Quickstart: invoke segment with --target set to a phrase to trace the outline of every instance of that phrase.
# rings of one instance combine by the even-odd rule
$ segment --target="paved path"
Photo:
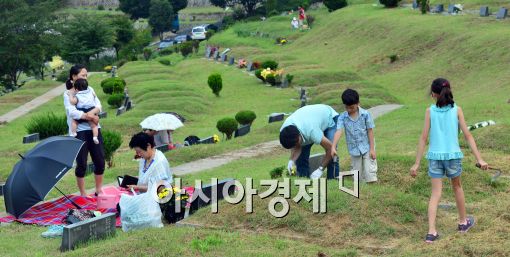
[[[269,154],[277,149],[281,147],[278,139],[277,140],[263,143],[254,146],[223,154],[183,164],[172,168],[172,173],[180,176],[188,174],[195,173],[215,168],[229,163],[242,158],[250,158],[265,154]],[[402,107],[402,105],[392,104],[381,105],[368,109],[374,119]]]

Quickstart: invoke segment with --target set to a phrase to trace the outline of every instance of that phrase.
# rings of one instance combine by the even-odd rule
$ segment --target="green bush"
[[[158,60],[158,62],[164,65],[170,66],[171,65],[171,61],[167,59],[162,59]]]
[[[109,96],[107,100],[107,101],[110,106],[118,108],[122,106],[122,103],[124,99],[124,95],[122,94],[114,94],[110,96]]]
[[[261,75],[262,69],[257,69],[255,72],[255,76],[263,82],[265,83],[266,82],[263,76]]]
[[[24,126],[28,134],[39,133],[40,139],[44,139],[53,136],[63,135],[68,133],[67,119],[65,115],[56,115],[52,112],[43,114],[34,117]]]
[[[278,66],[278,63],[276,61],[270,60],[266,60],[268,61],[264,61],[261,65],[261,68],[264,69],[270,68],[272,70],[276,70]]]
[[[180,51],[183,56],[186,57],[192,53],[193,51],[193,43],[191,41],[187,41],[182,43],[181,44],[179,48]]]
[[[272,179],[279,178],[277,177],[282,177],[283,173],[283,172],[285,169],[286,168],[282,166],[280,167],[275,168],[270,171],[270,175]]]
[[[268,74],[266,77],[266,82],[267,82],[273,86],[275,86],[277,81],[276,80],[276,76],[272,74]]]
[[[347,0],[324,0],[323,2],[326,7],[327,7],[330,12],[346,7],[348,5]]]
[[[379,0],[379,2],[383,5],[388,8],[391,8],[398,7],[398,5],[401,0]]]
[[[159,55],[162,56],[170,55],[173,54],[174,50],[170,47],[166,47],[168,48],[165,48],[159,51]]]
[[[112,78],[108,78],[102,81],[101,84],[102,89],[105,94],[118,94],[123,93],[126,84],[125,80],[122,79],[118,77],[114,77]]]
[[[109,168],[110,168],[114,166],[113,160],[113,156],[116,150],[121,146],[122,142],[122,138],[120,133],[115,131],[105,130],[101,132],[103,137],[104,151],[105,155],[105,159]]]
[[[230,15],[223,17],[222,23],[224,28],[225,29],[234,24],[235,22],[234,18]]]
[[[63,71],[58,74],[56,79],[58,80],[56,81],[62,82],[66,82],[68,80],[69,76],[69,72]]]
[[[244,111],[239,111],[235,116],[236,121],[240,123],[238,124],[244,125],[251,124],[256,119],[256,115],[253,111],[247,110],[242,110]]]
[[[105,10],[105,9],[104,5],[98,5],[97,9],[100,10]]]
[[[210,30],[206,32],[206,40],[209,40],[215,33],[215,31],[214,30]]]
[[[292,81],[294,77],[294,75],[288,74],[286,74],[286,78],[289,84],[291,84]]]
[[[244,19],[246,17],[246,13],[244,9],[238,6],[237,6],[235,7],[234,7],[232,15],[233,19],[237,21],[240,20]]]
[[[219,97],[219,94],[222,89],[222,79],[221,75],[217,73],[212,73],[208,78],[208,84],[214,94],[218,97]]]
[[[238,125],[237,121],[235,119],[228,117],[227,117],[218,121],[216,126],[218,130],[226,135],[227,139],[231,139],[233,132],[237,129]]]
[[[153,52],[152,49],[148,48],[144,48],[143,51],[143,55],[146,61],[148,61],[151,57]]]

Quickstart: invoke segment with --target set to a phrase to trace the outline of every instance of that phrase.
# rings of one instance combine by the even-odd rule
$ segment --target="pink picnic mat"
[[[68,210],[77,208],[72,203],[63,197],[61,198],[34,206],[21,215],[18,219],[11,215],[3,217],[0,217],[0,222],[7,223],[14,221],[16,221],[27,224],[48,225],[58,225],[63,224],[63,220],[67,214]],[[85,197],[73,195],[69,195],[68,197],[77,204],[86,210],[96,210],[105,213],[116,213],[116,208],[106,209],[97,209],[96,199],[93,194],[89,197]],[[106,195],[115,195],[120,197],[121,194],[131,194],[129,191],[113,186],[103,188],[103,193]],[[120,217],[116,218],[116,226],[120,228],[121,224]]]

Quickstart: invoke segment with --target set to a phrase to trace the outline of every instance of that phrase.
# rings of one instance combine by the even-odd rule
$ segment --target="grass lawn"
[[[0,97],[0,115],[5,114],[15,109],[21,105],[32,100],[59,85],[61,82],[49,80],[44,81],[32,81],[28,82],[23,86],[17,90],[13,92]]]
[[[468,213],[477,217],[477,226],[464,235],[456,233],[456,208],[438,211],[437,225],[442,237],[435,245],[425,245],[423,241],[427,228],[427,204],[430,193],[430,181],[426,173],[427,162],[423,159],[419,176],[413,180],[407,173],[414,161],[416,145],[422,128],[425,108],[433,103],[427,93],[433,78],[444,76],[451,81],[456,102],[463,108],[468,125],[491,118],[497,125],[473,131],[485,160],[509,175],[510,109],[507,80],[510,76],[506,63],[510,62],[510,53],[506,51],[507,41],[502,35],[510,33],[509,20],[499,21],[471,16],[448,16],[422,15],[409,9],[387,9],[370,5],[356,5],[331,13],[323,9],[310,12],[317,19],[312,29],[307,31],[290,31],[288,17],[273,17],[263,22],[240,23],[214,36],[209,43],[233,50],[228,55],[255,61],[276,60],[285,71],[294,75],[293,88],[281,90],[265,86],[254,77],[238,69],[202,59],[205,41],[199,55],[185,59],[169,56],[175,63],[166,67],[156,60],[132,62],[120,68],[119,75],[127,81],[130,94],[136,106],[133,110],[116,118],[109,108],[109,117],[102,122],[103,128],[122,131],[124,142],[116,157],[116,166],[107,170],[105,180],[112,183],[118,174],[136,174],[136,162],[131,161],[133,153],[126,145],[131,135],[140,130],[138,123],[146,116],[157,112],[176,111],[188,119],[183,128],[176,131],[175,137],[178,142],[190,134],[206,137],[216,133],[215,124],[221,117],[233,117],[237,111],[245,109],[256,111],[257,117],[248,136],[212,145],[195,146],[165,153],[172,166],[276,139],[281,123],[267,124],[267,115],[272,112],[291,112],[299,106],[297,88],[307,87],[312,103],[327,103],[342,111],[339,96],[343,88],[350,87],[360,90],[362,107],[368,107],[386,103],[401,103],[404,107],[377,119],[375,132],[379,169],[379,183],[375,185],[361,185],[360,200],[338,191],[338,181],[328,182],[328,213],[312,214],[311,203],[290,201],[290,214],[280,219],[272,218],[267,209],[268,199],[253,198],[254,214],[245,214],[245,202],[236,206],[221,201],[218,214],[212,214],[207,207],[193,215],[188,221],[210,226],[206,229],[180,228],[171,225],[159,230],[146,230],[129,233],[119,232],[117,236],[67,254],[78,255],[99,253],[110,256],[120,255],[118,248],[127,247],[132,255],[151,254],[155,255],[214,256],[315,256],[319,251],[329,256],[508,256],[510,247],[509,233],[510,181],[503,178],[494,184],[490,184],[490,173],[474,168],[475,161],[462,138],[461,145],[466,156],[463,162],[463,182]],[[189,185],[196,179],[224,178],[233,177],[244,183],[246,177],[254,178],[256,189],[265,191],[259,180],[269,179],[269,170],[287,163],[288,151],[278,150],[270,154],[239,160],[208,171],[181,177]],[[0,147],[0,180],[6,178],[17,159],[17,153],[23,153],[34,145],[20,145],[24,125],[30,117],[50,110],[63,113],[62,99],[56,99],[40,109],[1,128]],[[34,253],[58,255],[59,240],[44,240],[38,236],[45,228],[15,224],[0,228],[0,234],[15,234],[0,240],[0,246],[16,255]],[[215,97],[206,84],[207,75],[217,71],[223,75],[223,89],[220,97]],[[58,185],[65,192],[76,192],[72,170]],[[338,146],[342,170],[347,169],[350,163],[343,139]],[[449,183],[445,181],[442,203],[454,204],[455,200]],[[106,107],[106,97],[99,88],[100,76],[93,76],[91,82]],[[273,37],[286,36],[290,42],[283,46],[275,45]],[[28,240],[36,242],[21,249],[19,242]],[[252,31],[270,37],[250,36]],[[396,62],[390,62],[390,55],[397,55]],[[92,177],[87,177],[87,185],[92,185]],[[320,147],[314,147],[312,152],[320,152]]]

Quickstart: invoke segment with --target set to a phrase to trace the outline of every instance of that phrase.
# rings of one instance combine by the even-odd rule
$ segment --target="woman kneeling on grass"
[[[410,170],[411,177],[416,177],[417,173],[430,130],[429,149],[426,157],[429,161],[428,173],[431,178],[432,192],[428,208],[429,229],[425,239],[426,243],[431,243],[436,240],[439,236],[435,226],[436,214],[442,191],[442,179],[445,175],[450,179],[454,192],[459,215],[458,232],[467,232],[475,223],[474,217],[470,216],[466,216],[464,192],[461,183],[460,176],[462,172],[462,163],[463,153],[461,152],[458,140],[458,131],[460,127],[478,163],[484,170],[488,169],[488,165],[482,158],[477,148],[475,141],[466,125],[462,109],[456,105],[453,100],[453,95],[451,91],[450,84],[446,79],[439,78],[434,80],[431,86],[431,96],[436,100],[436,104],[429,107],[426,111],[424,128],[419,141],[415,163]]]

